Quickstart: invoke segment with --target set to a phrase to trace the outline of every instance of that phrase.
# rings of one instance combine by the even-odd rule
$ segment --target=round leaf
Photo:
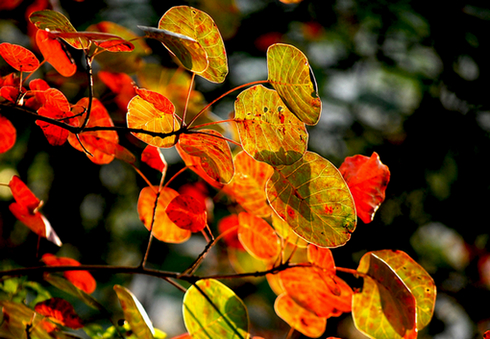
[[[11,149],[14,145],[16,141],[16,134],[17,136],[16,130],[12,123],[6,118],[0,115],[0,153],[2,153],[6,152]]]
[[[235,102],[235,118],[242,146],[247,153],[257,160],[265,162],[273,166],[285,165],[289,165],[299,160],[303,155],[307,148],[308,136],[305,125],[293,115],[285,105],[279,96],[276,91],[265,88],[264,86],[258,85],[241,92],[238,96]]]
[[[249,323],[248,313],[245,305],[241,299],[229,288],[217,280],[208,279],[199,281],[188,289],[184,296],[183,307],[183,311],[184,321],[186,328],[193,339],[234,339],[238,338],[249,339],[248,329]]]
[[[267,195],[271,205],[278,215],[289,224],[295,233],[307,241],[321,247],[336,247],[344,245],[350,238],[356,226],[356,216],[354,202],[346,183],[337,169],[327,160],[312,152],[307,152],[303,158],[292,165],[276,168],[272,177],[267,184]]]
[[[31,72],[36,70],[39,66],[39,61],[35,55],[29,50],[19,45],[4,42],[0,44],[0,55],[4,58],[7,63],[18,71],[25,72]]]
[[[193,232],[198,232],[205,228],[207,224],[207,215],[205,203],[201,200],[190,195],[181,194],[175,197],[168,205],[166,209],[167,215],[172,222],[176,224],[179,228]]]
[[[268,80],[276,90],[291,112],[297,116],[304,123],[310,125],[314,125],[318,122],[320,117],[322,104],[317,92],[317,86],[306,57],[300,50],[293,46],[285,44],[274,44],[268,48],[267,54],[268,76]]]
[[[38,30],[36,34],[36,43],[45,59],[63,76],[68,77],[72,76],[77,70],[77,66],[73,59],[68,55],[63,47],[59,41],[53,37],[47,32],[43,30]]]
[[[248,252],[253,256],[259,259],[274,259],[280,252],[280,240],[272,227],[264,220],[252,214],[241,212],[239,215],[238,237],[241,243]]]

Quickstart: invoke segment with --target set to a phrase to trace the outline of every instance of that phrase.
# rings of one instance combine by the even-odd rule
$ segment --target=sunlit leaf
[[[272,175],[273,169],[270,165],[256,160],[251,157],[245,152],[241,151],[234,158],[235,173],[230,183],[223,187],[223,191],[232,197],[248,212],[261,217],[268,217],[271,213],[271,209],[267,202],[267,198],[265,194],[265,189],[266,183]]]
[[[152,104],[158,110],[165,114],[175,114],[175,107],[171,101],[167,98],[161,94],[157,92],[148,90],[141,88],[136,87],[135,90],[136,94],[146,101]]]
[[[83,327],[82,319],[77,315],[72,305],[67,301],[63,299],[59,298],[52,298],[36,304],[34,310],[38,313],[44,316],[49,318],[53,321],[63,326],[66,326],[73,329],[78,329]]]
[[[164,134],[170,134],[167,136],[154,136],[142,133],[131,133],[139,139],[148,144],[158,147],[172,147],[177,141],[175,133],[181,126],[173,114],[168,114],[160,110],[152,103],[137,95],[131,99],[128,105],[127,122],[128,128],[141,129],[146,131]]]
[[[25,72],[31,72],[36,70],[39,66],[39,61],[36,56],[32,52],[25,48],[19,45],[18,45],[5,42],[0,44],[0,54],[5,60],[8,64],[18,71]]]
[[[307,251],[308,261],[330,272],[335,273],[335,264],[333,256],[331,250],[327,248],[321,248],[311,244],[308,244]]]
[[[251,255],[259,259],[274,259],[280,252],[280,241],[273,228],[264,220],[252,214],[241,212],[238,218],[239,222],[238,233],[238,237],[241,243]]]
[[[293,115],[283,102],[276,91],[268,89],[261,85],[257,85],[247,89],[239,94],[235,102],[235,117],[242,146],[247,153],[257,160],[265,162],[273,166],[285,165],[289,165],[295,162],[301,158],[307,149],[308,136],[305,125]]]
[[[37,11],[32,13],[29,18],[32,23],[38,28],[49,32],[58,31],[56,32],[73,33],[77,33],[76,29],[73,26],[69,20],[62,14],[58,12],[51,10],[47,9],[45,10]],[[83,37],[69,37],[63,38],[68,44],[77,49],[83,49],[88,48],[90,44],[89,40]]]
[[[49,123],[44,121],[39,120],[35,123],[42,128],[44,134],[50,145],[55,146],[60,146],[64,144],[68,138],[69,133],[66,129]],[[57,120],[62,119],[66,119],[65,122],[69,124],[75,124],[75,119],[71,118],[74,114],[70,111],[64,111],[60,110],[57,106],[49,105],[45,105],[38,110],[38,114],[42,116],[48,117]]]
[[[132,43],[122,39],[112,39],[114,40],[109,40],[101,42],[95,42],[95,44],[99,47],[104,49],[110,52],[130,52],[134,50],[134,46]]]
[[[44,280],[59,289],[75,297],[83,302],[88,306],[94,309],[98,310],[102,312],[106,309],[95,299],[90,295],[85,292],[81,289],[77,287],[67,279],[61,276],[55,274],[51,274],[45,273],[43,276]]]
[[[303,158],[292,165],[276,168],[272,177],[267,184],[267,195],[270,203],[278,215],[290,225],[294,232],[307,241],[321,247],[337,247],[345,244],[349,239],[356,226],[356,218],[354,202],[346,183],[337,169],[329,161],[314,153],[308,151]]]
[[[30,213],[34,213],[41,205],[41,202],[35,195],[27,186],[18,176],[13,176],[9,184],[12,194],[14,198],[18,203],[26,208]]]
[[[119,109],[126,111],[129,102],[136,94],[134,86],[134,81],[128,74],[124,73],[113,73],[105,71],[99,71],[97,74],[98,78],[116,95],[114,99]]]
[[[308,244],[305,240],[299,237],[291,228],[287,222],[281,219],[275,212],[271,214],[272,224],[274,228],[278,235],[289,243],[300,248],[306,248]]]
[[[203,201],[190,195],[180,194],[171,200],[166,209],[166,212],[169,219],[180,228],[185,230],[189,230],[192,232],[198,232],[205,228],[207,224],[207,216],[206,207]]]
[[[426,326],[430,321],[434,311],[436,292],[434,281],[425,270],[405,253],[401,251],[384,250],[380,251],[369,252],[363,256],[359,265],[358,271],[365,273],[363,289],[361,293],[355,293],[353,307],[353,315],[356,326],[362,331],[372,336],[380,335],[381,331],[388,334],[387,338],[411,338],[416,336],[416,332]],[[372,312],[376,312],[378,317],[374,317]]]
[[[179,195],[176,191],[170,188],[163,188],[158,195],[158,203],[155,211],[155,201],[157,200],[157,196],[156,192],[158,187],[154,185],[153,189],[150,187],[146,187],[141,190],[138,201],[137,208],[140,219],[148,230],[151,230],[154,236],[160,241],[172,243],[181,243],[189,239],[192,231],[181,229],[169,219],[165,210],[172,199]]]
[[[244,273],[257,272],[264,271],[271,268],[273,261],[270,260],[260,259],[251,255],[251,254],[243,249],[239,249],[231,247],[227,247],[226,251],[228,255],[228,259],[231,265],[236,273]],[[246,278],[243,278],[256,284],[258,280],[263,280],[263,277],[250,277]]]
[[[18,87],[8,86],[4,86],[0,88],[0,97],[2,97],[7,100],[13,103],[17,103],[18,98],[20,93]]]
[[[185,333],[180,335],[170,338],[173,339],[193,339],[188,333]]]
[[[159,148],[151,145],[147,145],[143,151],[141,155],[141,161],[145,163],[152,168],[157,170],[163,173],[166,169],[167,167],[167,163],[164,158],[163,155],[159,150]]]
[[[77,71],[77,66],[73,59],[68,55],[66,51],[58,40],[51,35],[47,31],[41,30],[36,31],[36,41],[37,45],[45,59],[48,62],[63,76],[68,77],[72,76]]]
[[[353,293],[352,289],[344,281],[334,274],[314,267],[293,267],[279,273],[282,285],[287,293],[297,304],[321,317],[326,317],[337,316],[341,312],[350,312]]]
[[[297,116],[304,123],[310,125],[314,125],[318,122],[320,117],[322,104],[317,92],[316,82],[307,59],[305,55],[300,50],[293,46],[285,44],[275,44],[270,46],[267,52],[268,79],[291,112]]]
[[[320,317],[298,305],[294,300],[285,293],[277,297],[274,306],[276,314],[290,326],[304,335],[311,338],[318,338],[324,333],[327,321],[325,317]]]
[[[125,316],[125,320],[130,324],[132,332],[140,339],[153,339],[155,331],[154,332],[153,326],[146,312],[141,304],[135,296],[127,289],[119,285],[115,285],[114,289],[117,295]]]
[[[385,194],[386,188],[390,179],[390,172],[387,166],[381,163],[378,155],[375,151],[370,157],[360,155],[356,155],[352,157],[347,157],[339,169],[350,189],[354,199],[358,216],[364,223],[368,223],[372,221],[375,213],[385,198]]]
[[[52,331],[57,327],[48,321],[43,317],[39,315],[37,317],[35,312],[24,304],[14,302],[6,300],[0,300],[0,305],[3,315],[3,321],[0,327],[0,336],[11,339],[18,338],[25,338],[26,326],[30,326],[30,332],[31,338],[48,339],[54,338],[48,333]]]
[[[227,142],[221,138],[222,136],[218,132],[211,130],[199,130],[199,133],[188,133],[182,134],[179,138],[179,144],[182,150],[194,157],[198,157],[200,160],[200,166],[209,177],[221,183],[225,184],[231,181],[234,173],[234,169],[233,160],[230,148]]]
[[[227,58],[226,53],[221,35],[216,25],[211,17],[204,12],[192,7],[184,6],[175,6],[168,10],[162,17],[157,28],[189,37],[198,42],[200,46],[204,49],[208,66],[201,71],[195,70],[186,66],[185,67],[199,74],[199,75],[212,82],[219,83],[223,82],[228,72]],[[173,50],[178,48],[172,45],[168,46],[164,41],[164,45],[175,54],[180,61],[184,64],[185,56],[180,56]],[[177,40],[182,44],[184,40]],[[199,59],[198,63],[202,62]]]
[[[96,287],[96,282],[92,275],[88,271],[80,270],[75,271],[66,271],[63,273],[64,277],[68,280],[75,286],[85,292],[90,294],[95,291]],[[58,257],[52,254],[47,253],[43,255],[41,260],[48,266],[80,266],[79,262],[73,259],[64,257]]]
[[[208,279],[206,280],[200,280],[188,289],[184,296],[183,305],[183,309],[184,321],[186,328],[193,339],[214,339],[218,338],[223,339],[241,338],[246,339],[250,338],[248,332],[249,322],[248,313],[244,303],[232,290],[217,280]]]
[[[218,230],[220,234],[227,232],[223,236],[223,240],[224,240],[228,248],[232,247],[237,249],[244,250],[244,248],[238,238],[238,229],[239,223],[237,214],[231,214],[220,219],[218,223]]]

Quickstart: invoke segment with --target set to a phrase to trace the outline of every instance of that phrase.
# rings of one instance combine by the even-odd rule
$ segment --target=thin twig
[[[193,83],[194,85],[195,74],[196,73],[192,72],[192,76],[190,82],[185,104],[182,116],[182,126],[185,128],[187,126],[186,121],[186,116],[191,93],[192,91]]]
[[[87,68],[87,72],[89,88],[89,96],[88,100],[89,100],[85,119],[80,129],[84,130],[88,123],[90,118],[91,110],[93,101],[94,91],[94,84],[92,68],[92,60],[86,51],[85,56],[86,64]]]
[[[158,200],[160,195],[160,191],[156,192],[156,197],[155,201],[152,215],[152,219],[149,231],[150,231],[150,234],[146,251],[143,259],[140,265],[140,267],[144,268],[148,257],[153,237],[153,228],[156,218],[156,213],[158,204]]]

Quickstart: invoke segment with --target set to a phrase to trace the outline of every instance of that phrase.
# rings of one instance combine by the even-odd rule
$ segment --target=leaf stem
[[[206,123],[199,125],[193,126],[187,129],[190,130],[195,130],[208,126],[213,125],[230,122],[234,122],[236,120],[232,119],[225,119],[227,120],[214,121]]]
[[[368,275],[365,273],[360,272],[354,269],[340,267],[336,267],[336,271],[338,271],[351,274],[357,277],[364,277]]]
[[[144,268],[147,261],[151,245],[153,239],[153,235],[152,230],[155,222],[159,196],[160,196],[160,191],[156,192],[156,197],[155,201],[152,215],[152,219],[149,231],[150,231],[150,234],[148,242],[146,251],[143,259],[140,265],[141,268]]]
[[[93,101],[94,91],[94,84],[92,66],[92,60],[90,56],[89,56],[87,52],[85,52],[85,59],[87,68],[87,72],[89,89],[89,100],[85,119],[81,127],[80,126],[80,131],[83,131],[89,122],[92,105]]]

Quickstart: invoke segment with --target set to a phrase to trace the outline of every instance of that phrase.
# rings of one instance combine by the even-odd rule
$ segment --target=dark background
[[[228,89],[250,81],[266,79],[266,48],[274,42],[292,43],[308,56],[316,78],[323,103],[322,117],[318,125],[310,128],[309,149],[320,154],[339,166],[346,156],[376,152],[392,172],[386,199],[370,225],[361,222],[347,245],[333,251],[338,266],[355,268],[365,251],[389,248],[403,250],[424,266],[436,281],[438,295],[434,320],[419,334],[420,338],[481,338],[484,331],[490,327],[490,277],[487,210],[489,203],[490,98],[488,94],[490,7],[486,1],[454,1],[436,5],[423,1],[340,0],[336,1],[317,0],[288,5],[273,0],[153,1],[77,1],[60,0],[59,6],[79,31],[91,24],[105,20],[114,21],[142,35],[135,25],[156,26],[159,19],[171,6],[187,4],[204,10],[214,18],[224,37],[229,60],[230,74],[221,86],[198,80],[196,88],[210,101]],[[9,116],[18,130],[18,142],[12,150],[0,156],[0,182],[7,182],[13,173],[18,173],[45,202],[44,212],[65,245],[59,250],[44,242],[40,250],[76,258],[84,263],[137,265],[146,247],[147,234],[137,216],[135,206],[139,191],[145,184],[130,167],[118,161],[99,167],[68,146],[50,147],[38,126]],[[183,330],[180,315],[180,293],[160,282],[142,277],[110,276],[96,276],[100,286],[95,295],[113,308],[118,308],[111,288],[114,283],[125,283],[143,302],[156,326],[174,336]],[[246,282],[231,282],[249,308],[254,334],[270,338],[285,338],[288,327],[272,313],[273,295],[264,281]],[[10,199],[7,195],[0,204],[0,255],[3,265],[35,265],[36,236],[14,220],[8,209]],[[187,244],[167,245],[155,242],[150,253],[150,264],[158,268],[179,270],[201,251],[203,242],[195,235]],[[0,42],[7,41],[29,47],[24,13],[31,1],[24,1],[14,10],[0,10]],[[324,337],[361,338],[352,328],[349,314],[336,319],[329,319]],[[147,41],[154,53],[150,60],[169,66],[173,61],[160,43]],[[212,270],[225,265],[226,256],[218,247],[206,261],[205,268]],[[215,113],[225,119],[233,107],[234,93],[214,107]],[[227,214],[226,207],[217,200],[213,228],[221,215]],[[153,182],[158,182],[157,173],[141,165]],[[191,174],[175,182],[175,186],[197,178]],[[2,59],[0,66],[2,76],[11,71]],[[177,162],[169,170],[168,177],[183,166]],[[110,93],[102,97],[110,108]],[[140,145],[130,142],[127,147],[137,150]],[[167,161],[174,162],[174,154],[168,153]],[[78,62],[81,57],[73,51]],[[210,188],[211,196],[217,193]]]

